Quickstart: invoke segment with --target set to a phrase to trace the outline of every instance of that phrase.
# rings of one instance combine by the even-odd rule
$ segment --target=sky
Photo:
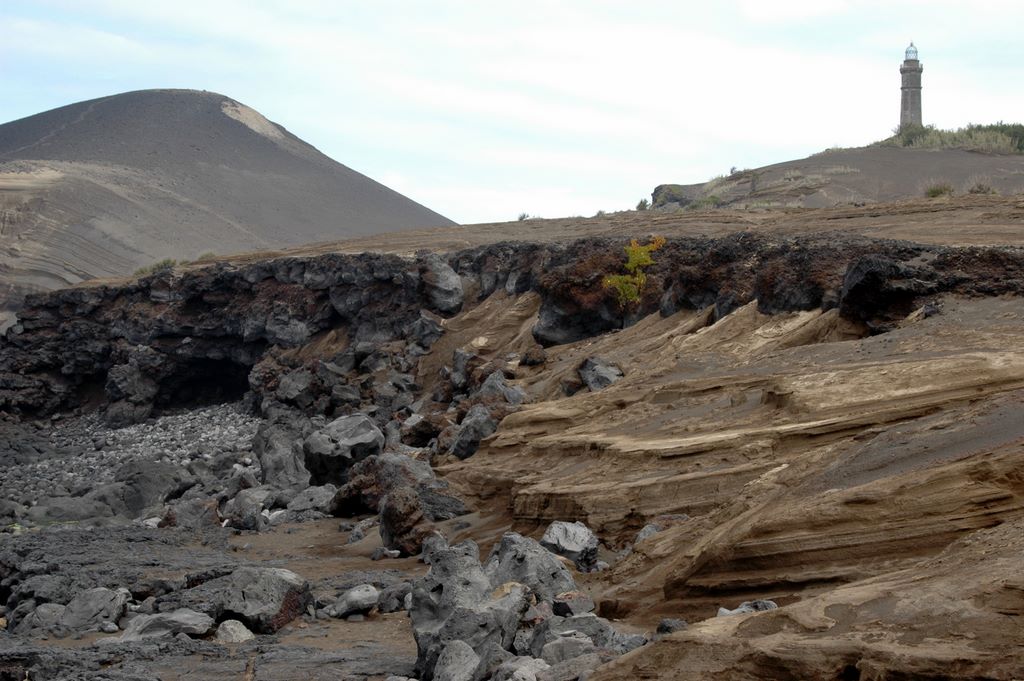
[[[248,105],[337,160],[461,223],[511,220],[524,213],[548,218],[629,209],[661,183],[698,183],[737,168],[751,168],[805,156],[834,146],[860,146],[889,136],[899,120],[899,67],[907,43],[915,41],[923,64],[923,120],[942,128],[1024,118],[1024,44],[1018,33],[1024,22],[1024,1],[735,0],[730,2],[480,1],[177,0],[168,3],[131,0],[1,0],[0,9],[0,123],[71,103],[141,88],[186,88],[216,91]]]

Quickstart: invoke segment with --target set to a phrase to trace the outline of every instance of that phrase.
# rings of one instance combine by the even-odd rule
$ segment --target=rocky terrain
[[[651,678],[1014,679],[1024,674],[1021,528],[1024,524],[1024,253],[1019,198],[980,197],[966,201],[767,214],[730,214],[647,223],[554,221],[394,235],[370,250],[358,242],[233,258],[31,296],[0,348],[2,543],[0,547],[0,679],[389,678],[497,680]],[[602,279],[622,271],[627,235],[642,238],[664,234],[639,302],[622,305]],[[915,240],[878,239],[879,220],[899,223],[894,234]]]
[[[122,276],[167,258],[190,261],[204,255],[271,248],[407,229],[452,225],[451,221],[326,156],[249,107],[217,93],[184,90],[147,90],[120,94],[74,104],[0,125],[0,328],[5,328],[25,293],[53,289],[96,277]]]

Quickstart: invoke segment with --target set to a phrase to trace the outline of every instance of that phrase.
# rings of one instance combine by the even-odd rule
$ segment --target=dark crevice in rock
[[[161,383],[155,403],[159,408],[197,407],[241,400],[249,389],[248,377],[252,367],[227,360],[195,359],[179,365],[176,373]]]

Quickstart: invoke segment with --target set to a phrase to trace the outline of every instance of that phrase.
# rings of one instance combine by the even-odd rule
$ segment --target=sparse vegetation
[[[170,258],[166,258],[150,265],[138,269],[134,272],[134,276],[139,277],[153,274],[173,269],[177,262],[176,260]]]
[[[911,125],[895,130],[893,136],[875,144],[882,146],[892,146],[927,149],[959,149],[995,153],[1024,153],[1024,124],[998,123],[985,125],[969,124],[965,127],[954,130],[942,130],[931,126]]]
[[[595,213],[594,217],[604,217],[607,213],[603,210],[599,210]]]
[[[212,252],[205,252],[197,257],[196,262],[206,262],[215,260],[217,257],[216,253]]]
[[[689,210],[702,210],[716,208],[720,207],[723,203],[722,199],[718,196],[714,194],[695,200],[686,206]]]
[[[992,195],[997,194],[996,190],[987,183],[979,181],[975,183],[967,190],[969,194],[978,195]]]
[[[648,199],[642,198],[638,203],[636,207],[636,211],[645,211],[649,209],[650,205]]]
[[[667,240],[661,236],[654,236],[649,244],[641,245],[634,238],[625,249],[627,256],[627,261],[624,266],[628,274],[610,275],[605,276],[602,283],[605,288],[611,288],[615,290],[620,305],[624,308],[640,301],[646,285],[647,280],[644,269],[654,264],[651,253],[663,247]]]
[[[925,191],[925,196],[929,198],[937,198],[943,196],[951,196],[953,193],[953,186],[947,182],[943,182],[930,185]]]
[[[517,221],[524,221],[530,218],[529,214],[525,212],[518,214]]]

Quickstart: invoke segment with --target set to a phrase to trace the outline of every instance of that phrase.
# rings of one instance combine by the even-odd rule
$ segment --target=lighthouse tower
[[[909,125],[922,125],[921,101],[921,75],[924,68],[918,58],[918,51],[912,41],[905,53],[905,59],[900,68],[902,79],[902,88],[900,126],[901,131]]]

